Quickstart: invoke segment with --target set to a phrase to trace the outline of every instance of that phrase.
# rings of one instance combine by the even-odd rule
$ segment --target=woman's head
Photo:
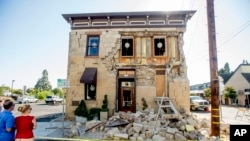
[[[18,111],[22,113],[30,112],[32,109],[30,105],[23,105],[18,107]]]

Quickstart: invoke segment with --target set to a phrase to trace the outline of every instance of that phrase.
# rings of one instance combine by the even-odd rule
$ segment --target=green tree
[[[229,63],[227,61],[224,66],[224,68],[222,68],[219,70],[219,74],[231,74],[233,72],[230,70]]]
[[[10,87],[6,86],[2,85],[4,86],[0,86],[0,95],[3,95],[5,91],[10,91]]]
[[[64,92],[63,89],[59,88],[55,88],[51,91],[56,95],[57,95],[61,97],[63,97]]]
[[[237,96],[235,89],[232,87],[229,86],[225,87],[224,93],[225,97],[225,98],[229,98],[233,100],[235,100]]]
[[[21,89],[14,89],[13,92],[13,94],[19,94],[19,95],[23,94],[23,90]]]
[[[51,95],[51,91],[41,91],[37,93],[37,98],[40,100],[44,100],[45,99],[47,95]]]
[[[204,88],[204,94],[206,98],[211,97],[211,89],[210,88],[206,88],[205,90]]]
[[[44,70],[43,70],[42,74],[42,78],[40,78],[37,82],[35,86],[35,89],[40,90],[38,91],[45,90],[51,90],[52,88],[52,87],[48,79],[48,73],[46,69]]]
[[[37,90],[33,88],[29,88],[25,91],[28,93],[34,95],[37,93]]]
[[[228,62],[226,62],[226,64],[224,66],[224,73],[229,74],[230,74],[230,68]]]

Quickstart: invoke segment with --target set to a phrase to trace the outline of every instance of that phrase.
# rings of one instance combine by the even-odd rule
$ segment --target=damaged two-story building
[[[157,11],[153,12],[128,12],[106,13],[63,14],[64,19],[70,24],[71,28],[69,35],[68,69],[67,78],[71,84],[67,91],[66,100],[66,115],[69,119],[74,117],[73,112],[81,100],[84,99],[88,108],[95,107],[101,107],[104,95],[108,95],[108,105],[110,113],[120,111],[129,111],[134,112],[143,108],[141,99],[144,97],[150,109],[157,109],[156,97],[160,97],[164,94],[171,99],[177,110],[184,109],[189,112],[189,81],[187,77],[187,69],[185,57],[183,49],[183,35],[186,29],[187,22],[193,15],[195,11]]]

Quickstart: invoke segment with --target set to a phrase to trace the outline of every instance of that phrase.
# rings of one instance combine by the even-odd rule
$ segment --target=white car
[[[208,101],[204,99],[199,96],[190,96],[190,109],[193,110],[203,109],[204,110],[208,108],[209,106],[209,102]]]
[[[18,103],[37,103],[39,100],[36,98],[32,96],[27,96],[23,97],[19,97],[17,100]]]
[[[63,99],[58,96],[52,95],[54,96],[46,96],[45,102],[46,104],[51,103],[55,104],[56,103],[62,103]]]

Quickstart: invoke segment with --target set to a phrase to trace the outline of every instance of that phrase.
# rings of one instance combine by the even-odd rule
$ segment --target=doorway
[[[136,102],[135,83],[136,85],[134,75],[125,75],[118,75],[117,80],[117,94],[116,109],[117,111],[121,111],[128,112],[128,111],[132,112],[136,112]],[[126,69],[126,73],[128,73],[128,69],[127,71]],[[134,73],[134,70],[129,70],[129,71],[133,71]],[[122,71],[124,71],[123,69]],[[121,72],[119,73],[121,74]],[[132,74],[131,72],[130,74]]]
[[[121,106],[120,105],[121,111],[126,111],[124,112],[131,111],[132,113],[134,106],[134,91],[132,87],[128,88],[130,87],[123,87],[121,88],[121,92],[120,101],[119,99]]]

